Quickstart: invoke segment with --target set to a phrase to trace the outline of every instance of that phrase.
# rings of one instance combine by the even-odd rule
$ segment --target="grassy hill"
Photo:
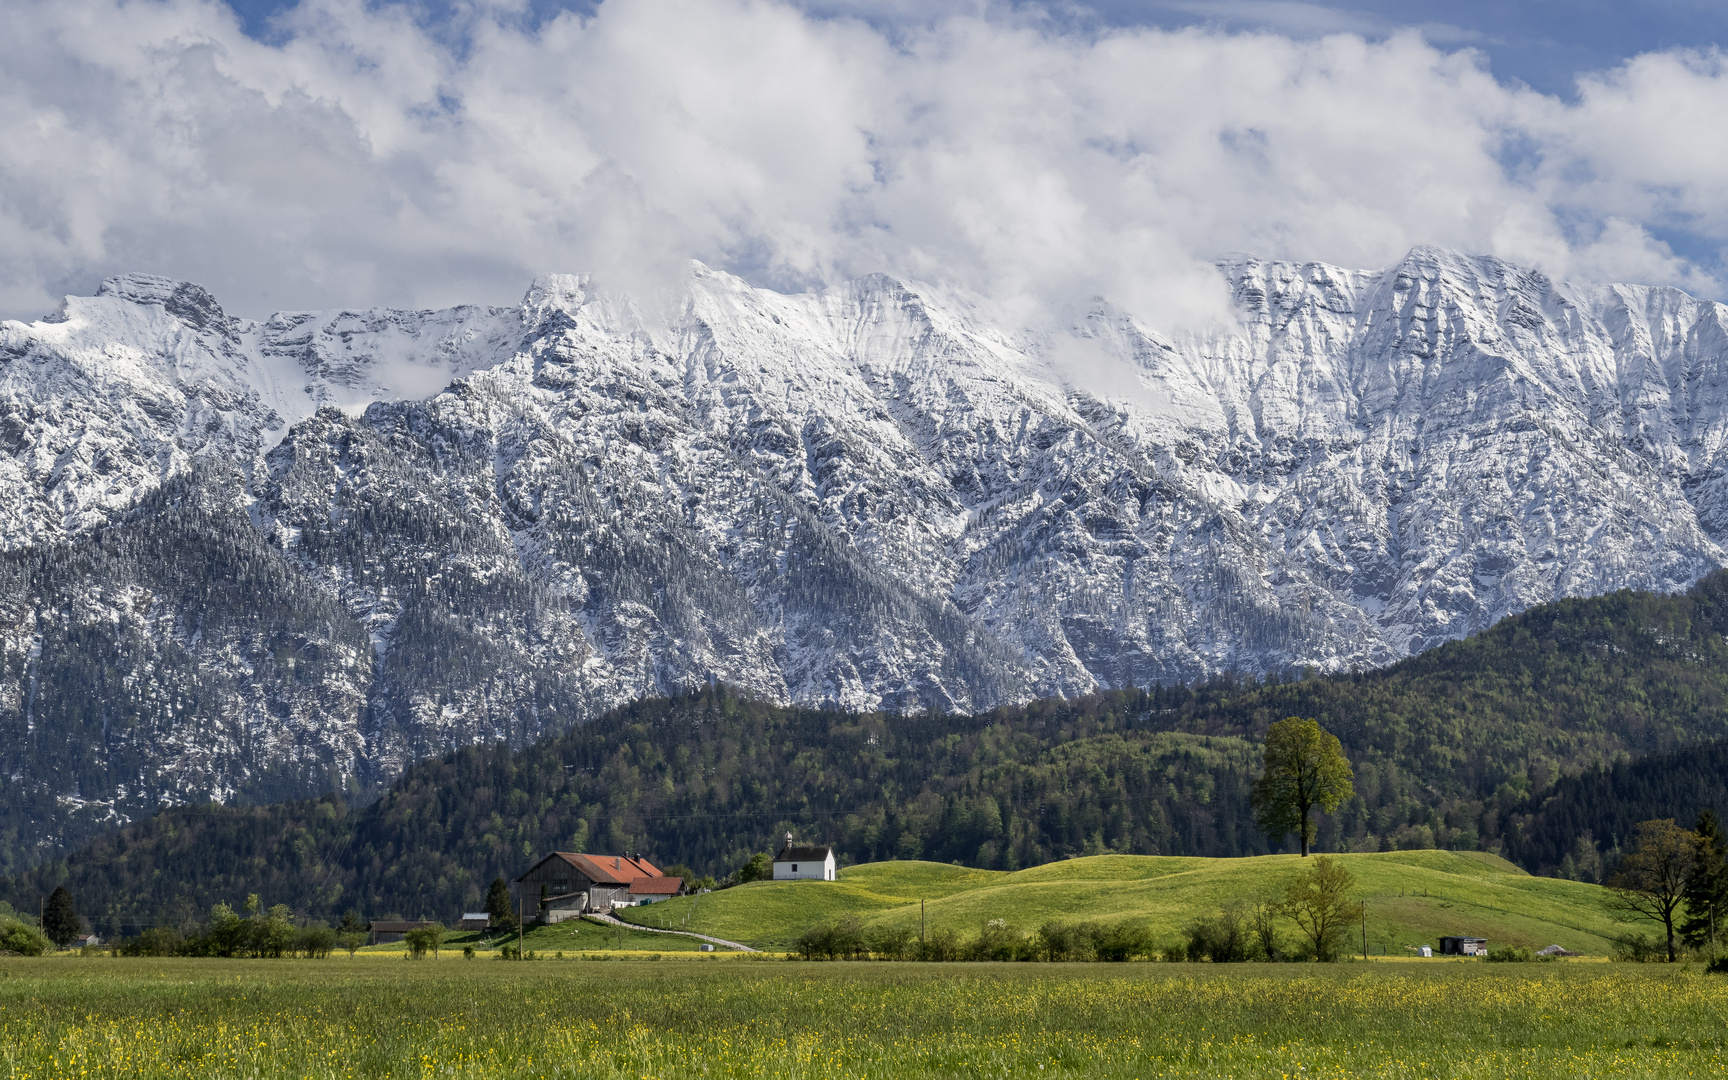
[[[767,948],[786,947],[807,928],[851,912],[868,927],[897,924],[917,929],[921,914],[930,929],[950,928],[974,936],[985,921],[998,918],[1029,932],[1047,921],[1136,921],[1171,941],[1194,918],[1211,915],[1230,902],[1268,896],[1305,867],[1299,855],[1275,855],[1234,859],[1108,855],[1065,860],[1015,872],[989,871],[918,861],[873,863],[843,869],[837,882],[761,882],[627,911],[623,917],[643,925],[692,930]],[[1482,936],[1494,942],[1538,948],[1555,943],[1588,955],[1607,955],[1611,936],[1629,929],[1607,906],[1608,893],[1596,885],[1530,876],[1505,860],[1485,853],[1414,851],[1338,855],[1357,880],[1357,897],[1367,901],[1370,952],[1404,955],[1403,945],[1432,944],[1443,934]]]

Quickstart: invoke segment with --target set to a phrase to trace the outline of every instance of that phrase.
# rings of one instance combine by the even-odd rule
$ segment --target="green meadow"
[[[1728,978],[1678,966],[1594,963],[1498,964],[1470,961],[1260,965],[807,963],[734,959],[723,962],[378,962],[335,957],[325,960],[0,959],[0,1074],[11,1080],[126,1080],[158,1077],[329,1080],[438,1077],[667,1080],[695,1077],[855,1078],[978,1077],[1684,1077],[1728,1073]]]
[[[898,925],[976,934],[983,923],[997,918],[1029,932],[1048,921],[1134,921],[1148,926],[1159,939],[1175,939],[1190,920],[1214,913],[1229,903],[1273,896],[1306,867],[1299,855],[1279,855],[1234,859],[1109,855],[1061,861],[1015,872],[986,871],[926,862],[883,862],[845,868],[837,881],[762,882],[624,911],[620,917],[643,925],[695,931],[767,949],[785,949],[809,926],[853,913],[868,927]],[[1609,955],[1611,937],[1635,929],[1649,933],[1654,924],[1621,922],[1605,890],[1592,884],[1536,877],[1491,854],[1431,851],[1336,855],[1356,878],[1356,897],[1366,901],[1369,954],[1406,955],[1405,945],[1433,944],[1440,935],[1484,936],[1494,943],[1539,948],[1552,944],[1597,957]]]

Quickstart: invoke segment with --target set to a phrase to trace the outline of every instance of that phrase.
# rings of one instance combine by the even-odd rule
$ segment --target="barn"
[[[667,876],[640,855],[633,857],[554,852],[541,860],[516,879],[518,895],[524,905],[535,904],[539,916],[551,924],[589,912],[601,912],[676,895],[682,889],[682,879]]]
[[[380,920],[369,923],[369,944],[383,944],[403,941],[409,931],[435,925],[431,920]]]

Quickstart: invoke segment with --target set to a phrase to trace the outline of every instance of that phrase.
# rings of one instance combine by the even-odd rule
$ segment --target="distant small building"
[[[785,842],[780,852],[776,855],[772,865],[772,880],[815,880],[834,881],[837,875],[836,861],[832,848],[828,846],[794,846],[792,834],[788,832],[785,836]]]
[[[639,855],[635,857],[593,855],[558,851],[543,858],[516,880],[520,897],[533,898],[539,917],[552,924],[590,912],[606,912],[616,908],[670,898],[682,890],[683,880],[665,874]]]
[[[369,944],[385,944],[403,941],[407,933],[413,930],[435,925],[431,920],[387,920],[371,922],[369,929]]]
[[[1431,958],[1433,954],[1431,947],[1427,946],[1421,946],[1416,949],[1417,955],[1424,958]]]
[[[102,942],[99,936],[93,933],[91,934],[82,934],[75,937],[71,943],[71,948],[95,947],[100,946]]]
[[[457,929],[464,931],[483,931],[489,928],[490,918],[486,912],[469,912],[463,914],[457,925]]]
[[[1439,938],[1440,954],[1445,955],[1485,956],[1488,950],[1486,938],[1450,936]]]

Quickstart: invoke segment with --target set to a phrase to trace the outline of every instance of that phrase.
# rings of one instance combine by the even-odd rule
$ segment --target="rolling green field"
[[[917,929],[921,916],[930,929],[948,928],[974,935],[985,921],[998,918],[1029,932],[1047,921],[1139,921],[1162,939],[1174,939],[1189,920],[1211,914],[1232,901],[1272,895],[1305,866],[1298,855],[1228,859],[1113,855],[1066,860],[1015,872],[986,871],[926,862],[883,862],[846,868],[836,882],[761,882],[620,912],[622,918],[645,925],[696,931],[764,948],[784,948],[809,926],[854,912],[867,927],[897,924]],[[1588,955],[1607,956],[1612,935],[1634,929],[1648,932],[1654,924],[1618,922],[1604,889],[1591,884],[1531,876],[1492,854],[1431,851],[1336,855],[1357,879],[1357,897],[1367,902],[1369,952],[1405,956],[1404,945],[1430,944],[1444,934],[1487,937],[1493,943],[1539,948],[1553,943]]]
[[[1587,963],[1497,965],[1468,961],[1288,965],[818,964],[784,962],[578,963],[149,960],[0,958],[0,1074],[11,1080],[114,1080],[161,1077],[323,1080],[447,1076],[673,1080],[685,1077],[1219,1077],[1671,1077],[1721,1075],[1728,1070],[1728,979],[1678,967]]]

